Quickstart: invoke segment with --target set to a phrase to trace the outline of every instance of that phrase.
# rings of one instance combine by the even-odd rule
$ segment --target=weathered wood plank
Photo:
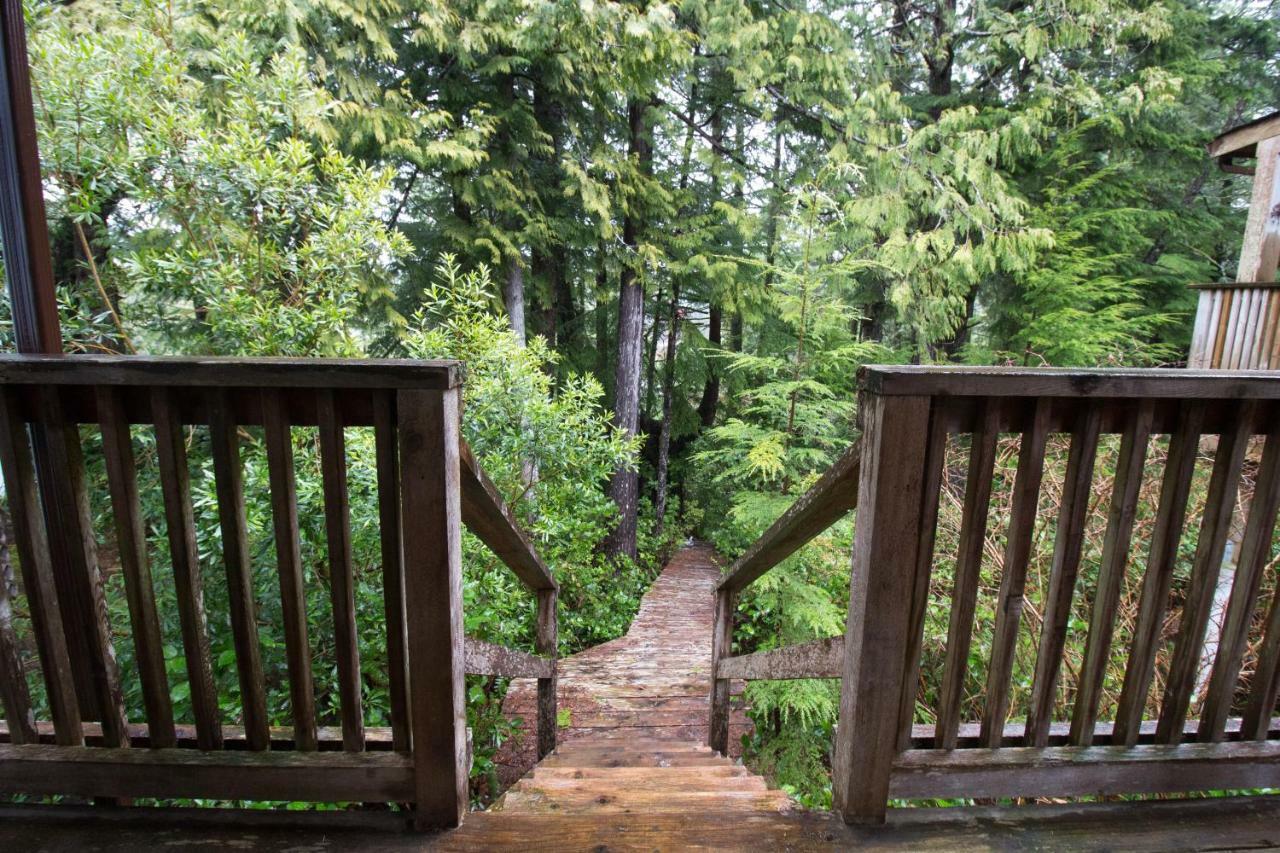
[[[839,678],[843,676],[845,636],[836,636],[767,651],[720,659],[715,676],[720,679],[779,680],[810,678]]]
[[[984,745],[995,748],[1008,715],[1010,686],[1019,625],[1024,605],[1025,586],[1038,510],[1038,503],[1043,472],[1050,408],[1048,399],[1035,400],[1030,428],[1022,434],[1009,523],[990,662],[988,669],[981,739]]]
[[[143,695],[147,719],[157,747],[176,746],[173,714],[158,614],[156,608],[153,582],[147,550],[147,538],[137,482],[136,465],[130,432],[117,389],[100,386],[97,390],[97,405],[121,571],[124,578],[135,653],[135,662]]]
[[[461,380],[462,368],[458,361],[374,359],[277,358],[121,356],[78,354],[67,356],[0,354],[0,384],[52,385],[226,388],[395,389],[409,388],[440,389],[455,387]]]
[[[1072,718],[1071,740],[1075,746],[1091,745],[1103,682],[1109,659],[1118,602],[1130,555],[1130,547],[1154,413],[1153,400],[1140,401],[1122,438],[1097,583],[1085,652],[1084,664],[1077,682],[1076,700]]]
[[[1235,408],[1236,427],[1220,436],[1201,525],[1186,599],[1168,675],[1159,718],[1157,737],[1162,743],[1175,743],[1180,740],[1203,651],[1205,633],[1211,613],[1214,592],[1227,539],[1233,519],[1242,464],[1255,418],[1254,401],[1241,401]]]
[[[978,723],[965,723],[960,726],[957,748],[989,747]],[[999,747],[1026,747],[1025,728],[1021,723],[1007,723],[997,741]],[[936,749],[933,725],[914,725],[909,748],[920,749]],[[1091,746],[1123,745],[1114,735],[1114,724],[1107,721],[1100,721],[1095,724]],[[1051,724],[1048,746],[1070,746],[1070,722],[1061,721]],[[1136,744],[1154,744],[1157,724],[1156,719],[1142,721]],[[1225,725],[1226,740],[1251,739],[1242,735],[1243,719],[1239,717],[1228,718]],[[1262,738],[1280,739],[1280,717],[1273,717],[1268,726],[1264,721]],[[1198,721],[1190,720],[1184,726],[1185,739],[1190,742],[1197,741]]]
[[[399,459],[396,444],[395,401],[392,393],[382,393],[374,396],[374,417],[384,609],[386,632],[390,714],[398,750],[408,750],[411,745],[410,710],[408,699],[407,638],[405,601]]]
[[[112,639],[87,488],[79,428],[66,418],[59,389],[49,387],[38,390],[39,409],[43,422],[41,427],[50,481],[39,484],[50,536],[48,542],[74,676],[87,674],[89,683],[75,683],[82,716],[96,717],[104,722],[106,735],[112,747],[126,745],[124,701]]]
[[[262,397],[265,442],[271,498],[274,540],[281,597],[283,625],[295,742],[298,750],[311,751],[317,749],[317,729],[304,580],[301,558],[293,448],[289,424],[285,417],[279,392],[264,390]]]
[[[308,750],[301,749],[295,738],[293,726],[272,726],[268,729],[272,749],[288,751],[315,751],[316,746]],[[393,736],[390,726],[366,728],[366,741],[369,749],[375,751],[393,750]],[[343,748],[341,728],[336,726],[322,726],[317,728],[318,750],[337,751]],[[225,750],[248,750],[244,726],[226,725],[223,729]],[[174,728],[177,747],[185,749],[198,749],[196,727],[189,723],[177,723]],[[132,746],[140,748],[150,748],[156,746],[145,723],[131,723],[128,727],[128,733]],[[102,746],[103,742],[100,723],[86,722],[83,726],[85,745]],[[40,743],[52,744],[56,742],[53,724],[45,721],[35,721],[36,731]],[[0,721],[0,742],[12,742],[8,725]]]
[[[459,392],[452,390],[443,392],[399,391],[396,404],[400,445],[402,517],[413,521],[404,526],[404,568],[408,611],[416,615],[408,623],[410,686],[413,734],[415,823],[421,828],[458,825],[468,805],[467,759],[462,606]]]
[[[1087,403],[1079,414],[1072,436],[1064,484],[1050,576],[1027,722],[1027,739],[1038,747],[1044,745],[1052,715],[1076,580],[1079,569],[1084,529],[1098,444],[1101,412],[1099,405]]]
[[[1280,699],[1280,594],[1273,598],[1264,630],[1262,644],[1242,723],[1242,736],[1256,740],[1262,740],[1268,737],[1267,723]]]
[[[479,675],[496,675],[501,677],[522,678],[549,678],[554,670],[553,662],[549,658],[541,657],[511,648],[468,637],[464,641],[464,668],[466,674]]]
[[[952,748],[959,723],[971,643],[992,487],[996,445],[999,434],[997,401],[990,398],[983,401],[983,412],[979,426],[972,436],[951,605],[942,681],[937,710],[936,737],[944,748]]]
[[[364,750],[364,727],[361,671],[355,608],[353,570],[344,432],[332,390],[317,392],[317,401],[330,592],[333,615],[340,702],[345,746],[348,751]]]
[[[1264,572],[1270,559],[1277,512],[1280,508],[1280,424],[1273,413],[1246,526],[1242,540],[1230,597],[1198,728],[1199,741],[1218,741],[1222,739],[1225,724],[1230,712]]]
[[[544,758],[555,750],[557,741],[558,721],[557,715],[558,659],[558,592],[555,588],[537,591],[536,634],[536,649],[546,659],[550,660],[550,672],[539,678],[537,688],[538,722],[538,759]]]
[[[1201,399],[1280,399],[1280,385],[1272,377],[1252,371],[1168,369],[1114,369],[965,367],[962,372],[950,367],[903,365],[894,366],[875,365],[862,368],[859,382],[863,388],[882,395],[907,396],[1051,397]]]
[[[36,646],[59,744],[70,746],[82,743],[81,719],[49,555],[47,536],[37,492],[30,445],[26,426],[17,415],[16,391],[10,388],[0,388],[0,460],[27,602]]]
[[[718,753],[728,755],[730,681],[719,675],[721,661],[731,654],[736,594],[729,589],[718,587],[715,593],[715,608],[712,627],[711,684],[708,732],[708,745]]]
[[[394,802],[412,798],[412,758],[394,751],[356,755],[341,752],[235,751],[206,752],[187,749],[115,749],[29,745],[0,745],[0,792],[45,795],[187,798],[238,800],[359,801]]]
[[[512,570],[529,589],[536,590],[557,588],[554,578],[521,528],[494,485],[483,470],[464,441],[460,452],[461,464],[462,522]]]
[[[228,594],[228,603],[241,697],[243,719],[251,749],[265,750],[269,744],[264,678],[262,668],[245,512],[243,478],[237,429],[224,391],[216,390],[211,395],[210,438]]]
[[[919,546],[911,595],[907,642],[904,658],[904,672],[900,699],[899,750],[909,748],[911,729],[914,720],[917,693],[919,686],[924,627],[930,591],[942,481],[948,437],[947,426],[943,419],[940,406],[932,406],[929,417],[929,435],[925,458],[922,488],[923,502],[919,533]]]
[[[1150,540],[1137,621],[1133,634],[1115,724],[1116,737],[1128,746],[1136,743],[1154,673],[1156,651],[1167,605],[1172,578],[1187,508],[1187,503],[1205,412],[1205,404],[1191,404],[1183,410],[1171,439],[1160,494],[1156,520]]]
[[[858,499],[859,466],[861,453],[859,444],[855,441],[804,495],[797,499],[743,555],[733,563],[720,582],[720,588],[736,592],[742,590],[832,525],[856,506]]]
[[[838,733],[833,754],[834,805],[849,823],[879,823],[884,821],[892,762],[897,751],[902,690],[913,587],[918,554],[924,497],[922,489],[929,430],[931,399],[924,397],[885,397],[864,393],[859,404],[865,421],[859,483],[860,503],[854,542]]]
[[[221,749],[222,733],[216,688],[213,679],[201,576],[190,491],[188,462],[181,426],[174,414],[168,389],[155,388],[151,396],[162,494],[165,508],[166,524],[192,706],[201,750]]]
[[[14,577],[7,533],[8,517],[0,513],[0,702],[12,733],[11,738],[15,744],[34,743],[38,737],[31,705],[30,693],[13,623],[13,602],[17,592],[17,584]]]
[[[1075,796],[1174,792],[1273,787],[1280,785],[1280,743],[1248,741],[1218,744],[1082,747],[1064,747],[945,750],[912,750],[901,754],[894,763],[890,796],[904,798]]]

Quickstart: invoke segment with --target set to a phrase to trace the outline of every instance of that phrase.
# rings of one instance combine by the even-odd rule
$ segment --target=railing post
[[[415,781],[415,826],[420,829],[458,826],[468,805],[468,783],[462,604],[460,464],[459,453],[459,388],[440,391],[403,390],[398,393],[397,410],[400,443],[404,573],[408,618],[408,660]]]
[[[539,654],[550,659],[553,667],[551,678],[538,678],[537,691],[538,714],[537,733],[538,743],[537,750],[538,760],[543,759],[555,750],[557,741],[558,624],[557,619],[557,608],[558,590],[554,588],[537,590],[537,626],[536,649]]]
[[[734,592],[727,588],[717,590],[713,634],[711,666],[712,688],[711,686],[708,744],[713,750],[728,755],[729,723],[730,680],[718,677],[719,661],[731,655],[734,602]]]
[[[931,398],[919,396],[886,396],[863,392],[860,402],[864,424],[859,492],[839,720],[833,759],[834,807],[848,823],[879,823],[884,821],[893,762],[898,749],[898,725],[912,597],[923,514],[923,484]]]

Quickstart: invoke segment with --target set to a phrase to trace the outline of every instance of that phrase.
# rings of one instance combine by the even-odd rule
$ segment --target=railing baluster
[[[727,755],[728,747],[730,709],[729,710],[731,682],[718,676],[719,661],[731,655],[735,600],[735,593],[726,588],[717,589],[712,634],[710,717],[708,732],[708,745],[717,752]]]
[[[1206,413],[1206,404],[1198,401],[1183,406],[1170,439],[1168,456],[1162,482],[1156,520],[1151,537],[1136,626],[1134,630],[1113,732],[1113,743],[1132,746],[1137,743],[1155,666],[1155,660],[1183,527],[1198,448],[1198,444]]]
[[[10,742],[16,745],[39,742],[31,706],[30,693],[23,666],[18,650],[18,643],[13,624],[13,600],[17,591],[6,533],[0,529],[0,592],[0,697],[8,727]]]
[[[416,798],[415,823],[421,828],[458,825],[467,806],[467,760],[462,605],[459,392],[456,388],[443,391],[399,391],[396,404],[400,446],[402,517],[413,521],[404,527],[404,566],[407,610],[415,615],[408,623],[411,716]]]
[[[1006,546],[986,688],[986,703],[980,729],[980,741],[987,749],[1000,746],[1010,701],[1009,693],[1020,620],[1024,605],[1024,595],[1042,479],[1051,408],[1049,398],[1040,398],[1034,401],[1029,428],[1022,433]]]
[[[334,392],[326,389],[316,394],[320,444],[330,588],[334,625],[344,749],[348,751],[362,751],[364,747],[364,728],[360,663],[355,608],[344,431]]]
[[[920,676],[920,661],[933,565],[938,514],[948,435],[940,406],[933,406],[930,415],[929,436],[926,452],[922,488],[923,501],[920,534],[920,542],[912,588],[903,681],[901,691],[898,749],[909,749],[915,712],[915,705]]]
[[[103,729],[103,742],[110,747],[129,746],[118,667],[113,647],[88,498],[78,424],[67,419],[59,387],[46,387],[38,393],[52,479],[46,489],[42,483],[42,498],[58,521],[56,552],[62,556],[69,571],[67,586],[59,591],[59,601],[64,607],[64,629],[68,629],[66,605],[69,599],[76,604],[72,611],[84,617],[68,633],[69,640],[74,634],[83,646],[70,649],[87,655],[88,672],[91,678],[91,697],[80,696],[82,715],[87,708],[95,708]]]
[[[310,647],[308,640],[305,587],[301,559],[293,449],[289,423],[285,416],[279,390],[262,392],[262,409],[272,507],[273,529],[280,588],[295,748],[304,751],[316,751],[318,740]]]
[[[1242,463],[1254,423],[1255,405],[1252,400],[1235,404],[1230,425],[1220,436],[1196,549],[1187,599],[1184,606],[1157,727],[1156,739],[1158,743],[1180,743],[1203,649],[1205,631],[1211,614],[1213,595],[1233,517]]]
[[[555,750],[557,739],[557,706],[558,634],[557,609],[558,589],[537,590],[537,628],[536,651],[543,656],[552,659],[553,670],[550,678],[539,678],[537,687],[538,717],[538,759],[544,758]]]
[[[1031,702],[1026,725],[1026,737],[1029,745],[1045,747],[1048,739],[1056,689],[1061,666],[1075,583],[1079,569],[1083,536],[1101,423],[1101,409],[1085,400],[1074,425],[1055,540],[1055,545],[1034,677]]]
[[[270,742],[252,576],[246,526],[243,479],[237,430],[229,396],[224,388],[209,395],[210,431],[212,455],[228,592],[228,600],[240,690],[246,741],[251,750],[269,749]]]
[[[1241,722],[1241,738],[1245,740],[1267,740],[1272,716],[1280,696],[1280,595],[1274,595],[1264,629],[1262,642],[1247,704]]]
[[[998,402],[989,398],[982,402],[981,421],[973,434],[968,468],[943,674],[935,732],[938,748],[954,750],[959,725],[978,591],[987,520],[989,512],[998,429]]]
[[[163,649],[163,637],[155,602],[153,582],[147,550],[147,538],[137,482],[136,465],[129,426],[118,389],[100,385],[96,390],[96,400],[121,569],[124,578],[135,651],[135,659],[148,721],[148,743],[154,747],[174,747],[177,743],[171,699]]]
[[[1271,548],[1280,502],[1280,423],[1274,419],[1277,412],[1273,411],[1252,502],[1242,541],[1228,606],[1198,729],[1197,741],[1220,742],[1223,738],[1226,721],[1230,712],[1251,623],[1265,569],[1271,558]]]
[[[411,747],[410,707],[408,701],[407,645],[401,509],[399,488],[400,474],[396,442],[395,403],[392,392],[378,392],[373,398],[381,551],[386,629],[390,711],[394,748],[402,752]]]
[[[1076,700],[1071,723],[1070,742],[1078,746],[1092,745],[1099,700],[1109,659],[1117,607],[1130,555],[1130,546],[1142,481],[1147,448],[1154,417],[1154,400],[1147,399],[1140,402],[1125,427],[1122,438],[1096,590],[1085,651],[1084,664],[1078,680]]]
[[[165,387],[152,388],[151,401],[152,415],[155,426],[160,477],[165,508],[166,522],[192,707],[197,733],[197,746],[204,751],[222,748],[223,738],[217,693],[213,678],[203,596],[203,584],[199,561],[190,492],[188,461],[181,426],[171,393]]]
[[[27,427],[18,414],[18,401],[14,388],[0,388],[0,460],[32,625],[58,744],[65,746],[83,745],[80,714],[50,560],[48,542],[36,489],[35,478]]]
[[[835,809],[850,823],[879,823],[884,821],[893,761],[898,749],[901,698],[913,591],[925,497],[922,493],[932,400],[925,396],[884,396],[864,392],[860,404],[864,421],[859,489],[859,515],[854,542],[839,721],[832,762]]]

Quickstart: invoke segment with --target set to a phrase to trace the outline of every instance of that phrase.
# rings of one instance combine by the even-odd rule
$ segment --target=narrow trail
[[[561,747],[582,747],[584,739],[606,746],[606,741],[682,741],[705,745],[708,732],[711,645],[715,587],[722,570],[712,547],[696,543],[679,550],[645,594],[635,619],[624,636],[560,660],[557,700],[561,714],[569,723],[557,732]],[[533,733],[536,729],[536,682],[530,679],[513,682],[503,706],[507,717],[522,719],[524,736],[505,745],[498,757],[501,783],[508,785],[525,775],[536,763]],[[731,716],[730,749],[733,756],[740,754],[741,735],[750,730],[750,722],[736,702]]]

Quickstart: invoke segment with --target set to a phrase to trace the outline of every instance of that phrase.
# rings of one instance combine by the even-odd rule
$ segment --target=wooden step
[[[751,813],[768,812],[786,813],[794,807],[783,792],[723,790],[676,792],[658,789],[640,790],[591,786],[549,791],[524,791],[512,788],[491,808],[490,812],[517,812],[523,814],[551,813],[562,814],[650,814],[668,812],[712,811],[721,813],[735,811]]]

